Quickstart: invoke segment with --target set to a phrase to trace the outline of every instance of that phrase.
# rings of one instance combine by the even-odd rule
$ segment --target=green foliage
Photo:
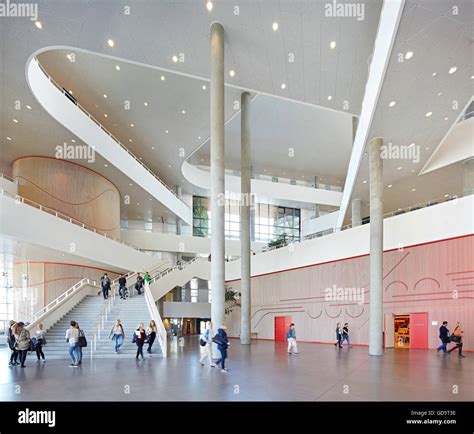
[[[235,291],[230,287],[226,285],[225,288],[225,315],[228,315],[233,312],[234,307],[239,307],[241,306],[240,301],[241,293],[237,291]]]
[[[287,244],[288,244],[288,237],[286,233],[281,233],[277,238],[273,240],[268,243],[268,248],[276,247],[276,248],[284,246]]]
[[[199,227],[195,227],[193,223],[193,236],[203,237],[207,237],[209,233],[208,224],[208,216],[207,209],[197,201],[193,201],[193,219],[197,219]]]

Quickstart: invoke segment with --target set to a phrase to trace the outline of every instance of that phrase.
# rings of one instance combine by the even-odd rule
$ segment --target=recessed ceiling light
[[[131,139],[129,139],[129,142],[132,143],[134,141]]]
[[[105,98],[107,98],[107,95],[105,94],[102,96]]]
[[[186,111],[184,110],[182,110],[182,114],[186,114]]]
[[[363,184],[366,184],[367,182],[367,180],[365,180],[364,179]]]
[[[425,114],[426,117],[430,117],[432,114],[432,112],[430,111]]]
[[[451,74],[455,73],[457,71],[457,67],[456,66],[452,66],[449,70],[448,73]]]
[[[132,127],[133,129],[134,125],[133,122],[132,124],[131,122],[130,127]]]
[[[389,103],[389,107],[394,107],[396,105],[396,101],[392,101]]]
[[[412,58],[414,54],[413,51],[407,51],[405,55],[405,59],[408,60]]]
[[[14,118],[15,119],[12,119],[14,123],[18,123],[18,120]]]
[[[286,84],[284,83],[281,84],[281,89],[285,89],[286,88]]]
[[[114,47],[114,41],[112,39],[108,39],[107,43],[109,46],[110,47]]]
[[[76,142],[75,139],[71,139],[71,142],[74,143]]]
[[[232,78],[233,77],[235,76],[235,71],[234,70],[230,70],[229,74]]]
[[[130,182],[129,186],[133,186],[132,182],[131,184]]]
[[[171,166],[173,165],[168,165],[169,168],[173,167]]]
[[[397,168],[398,171],[402,170],[402,167],[400,166],[398,167]]]
[[[198,136],[198,139],[201,139],[201,136]]]
[[[387,186],[389,187],[387,188],[390,188],[394,185],[391,184]]]
[[[429,147],[424,148],[427,150],[428,150],[431,148]]]
[[[449,197],[449,194],[445,194],[444,197]]]
[[[441,96],[442,94],[442,92],[440,92],[436,95]]]
[[[109,116],[106,114],[104,114],[104,117],[107,118]]]
[[[411,190],[412,192],[416,191],[416,188],[412,188]]]
[[[72,90],[71,90],[68,91],[72,96],[73,92]]]
[[[333,49],[336,47],[336,43],[335,41],[331,41],[330,44],[330,48]]]
[[[152,198],[149,198],[150,201],[152,201]],[[150,210],[150,212],[151,212],[151,211]]]
[[[278,30],[279,26],[278,22],[273,22],[272,27],[273,31],[277,32],[276,31]]]
[[[118,65],[116,65],[115,68],[117,71],[120,71],[120,66]]]
[[[264,169],[264,172],[268,171],[266,170],[268,169]]]
[[[431,74],[433,75],[431,76],[436,77],[437,75],[437,73],[435,72]]]
[[[204,159],[201,159],[201,162],[204,162]]]
[[[206,85],[202,85],[202,89],[205,90],[207,89]]]
[[[43,27],[41,22],[40,21],[36,21],[35,24],[35,25],[38,29],[42,29]]]
[[[147,108],[148,104],[147,102],[146,102],[144,102],[144,106],[146,106]]]
[[[137,203],[137,206],[141,205],[139,204],[141,203]]]
[[[7,135],[6,139],[10,141],[11,141],[11,137],[8,137]]]
[[[213,7],[213,3],[210,1],[208,1],[206,5],[206,7],[208,11],[212,11]]]
[[[33,108],[29,105],[26,105],[26,108],[30,110]]]
[[[332,96],[330,94],[327,98],[329,101],[332,100]]]
[[[178,57],[175,55],[172,56],[172,60],[175,64],[178,60]]]
[[[415,146],[415,143],[412,143],[408,146],[411,147]]]
[[[448,119],[448,117],[445,117],[444,120],[447,121]]]
[[[170,132],[167,130],[165,130],[165,133],[168,134]]]
[[[106,164],[104,164],[104,167],[108,167],[108,165]]]

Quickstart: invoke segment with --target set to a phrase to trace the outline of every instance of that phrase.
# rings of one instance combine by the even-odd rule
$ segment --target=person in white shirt
[[[37,358],[37,363],[40,363],[41,359],[45,362],[45,357],[42,348],[45,342],[45,332],[43,328],[43,324],[39,323],[35,332],[36,342],[36,347],[35,347]]]
[[[70,328],[66,332],[66,339],[68,343],[68,352],[72,362],[69,366],[72,367],[78,367],[79,359],[79,355],[78,351],[79,345],[79,330],[75,321],[70,321]]]
[[[201,354],[200,361],[199,359],[201,365],[204,366],[204,361],[207,357],[211,367],[216,367],[216,365],[213,361],[212,356],[212,333],[213,335],[212,328],[212,324],[209,320],[206,323],[206,328],[205,332],[201,335],[200,340]],[[204,343],[205,341],[205,345],[201,345]]]

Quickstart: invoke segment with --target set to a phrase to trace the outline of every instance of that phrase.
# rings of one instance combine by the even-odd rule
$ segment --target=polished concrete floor
[[[241,346],[238,340],[232,339],[229,351],[228,374],[207,366],[202,367],[198,361],[200,348],[196,337],[186,339],[184,350],[177,347],[176,339],[170,344],[169,358],[148,357],[144,362],[137,362],[133,359],[110,359],[84,360],[82,368],[69,368],[67,360],[53,360],[37,365],[33,353],[28,356],[26,369],[7,367],[9,350],[0,349],[0,401],[35,401],[158,400],[175,401],[190,400],[264,400],[347,401],[355,400],[474,401],[474,353],[468,353],[466,358],[460,360],[454,352],[449,356],[437,355],[434,350],[388,350],[382,358],[369,357],[367,347],[353,347],[340,350],[328,345],[299,344],[300,355],[287,356],[285,344],[266,341],[255,341],[250,348]]]

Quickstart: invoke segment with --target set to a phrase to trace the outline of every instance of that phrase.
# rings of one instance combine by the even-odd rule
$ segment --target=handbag
[[[82,348],[87,347],[87,341],[83,331],[81,329],[80,332],[78,342],[80,347]]]
[[[218,345],[224,346],[225,344],[224,342],[220,340],[220,337],[217,333],[212,339],[212,341]]]
[[[31,338],[29,342],[29,346],[28,351],[33,352],[31,351],[35,351],[36,347],[36,342],[37,344],[36,338]]]
[[[41,341],[41,345],[43,346],[47,345],[47,342],[45,337],[44,337],[40,339]]]
[[[202,338],[200,338],[200,342],[199,340],[200,346],[205,347],[207,345],[207,341]]]
[[[450,341],[453,342],[459,343],[461,340],[461,336],[457,336],[453,334],[450,337]]]

